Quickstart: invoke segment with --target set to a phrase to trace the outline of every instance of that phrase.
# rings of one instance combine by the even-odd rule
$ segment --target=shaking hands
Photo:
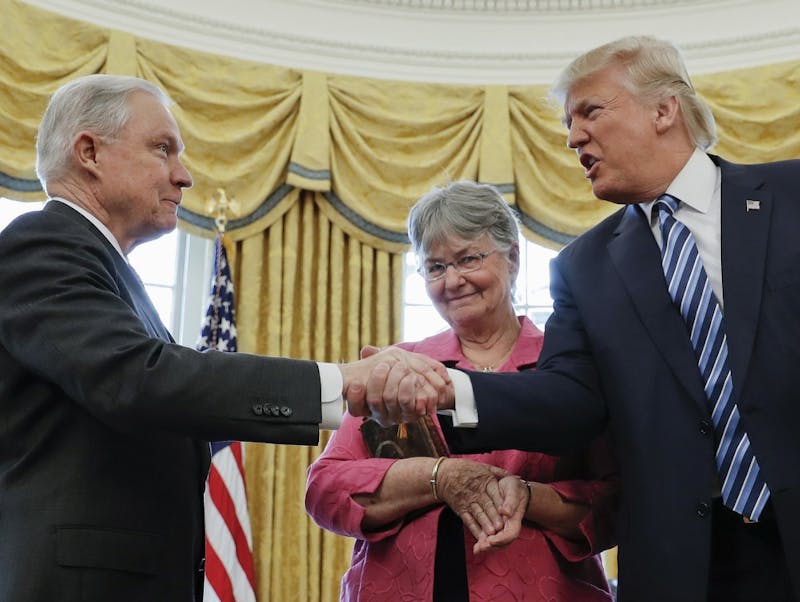
[[[347,403],[349,413],[354,416],[369,416],[384,425],[415,421],[421,416],[434,414],[439,406],[454,398],[452,383],[445,367],[439,362],[424,355],[406,351],[397,347],[390,347],[380,350],[374,347],[364,347],[361,360],[340,366],[344,381],[343,396]]]

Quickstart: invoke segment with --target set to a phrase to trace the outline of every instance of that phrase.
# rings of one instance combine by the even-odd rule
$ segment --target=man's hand
[[[344,382],[343,395],[348,405],[348,410],[352,416],[370,416],[383,425],[415,421],[422,415],[435,413],[440,401],[452,396],[452,384],[445,368],[441,363],[424,355],[406,351],[396,347],[389,347],[379,351],[369,347],[364,349],[361,360],[340,366]]]

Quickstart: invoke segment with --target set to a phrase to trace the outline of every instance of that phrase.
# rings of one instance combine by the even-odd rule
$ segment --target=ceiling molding
[[[624,35],[651,34],[671,39],[683,49],[691,73],[715,72],[790,60],[800,60],[800,3],[795,0],[631,0],[262,0],[256,3],[245,0],[174,0],[167,6],[155,0],[29,0],[32,4],[78,19],[179,46],[281,66],[379,78],[429,82],[473,84],[549,84],[570,59],[589,48]]]
[[[626,9],[651,9],[655,7],[672,7],[678,5],[696,5],[704,0],[316,0],[304,0],[308,3],[346,5],[364,8],[369,7],[376,7],[401,10],[442,11],[449,13],[488,13],[509,14],[532,13],[571,13],[587,11],[602,11]],[[705,0],[718,3],[721,0]]]

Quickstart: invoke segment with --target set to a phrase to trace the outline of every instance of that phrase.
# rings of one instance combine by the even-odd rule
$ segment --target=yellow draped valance
[[[37,126],[50,94],[62,83],[77,76],[99,72],[138,75],[163,87],[176,102],[174,110],[187,146],[185,160],[196,181],[181,209],[181,227],[209,236],[215,226],[205,204],[221,187],[239,203],[239,211],[228,223],[228,234],[237,241],[268,228],[297,202],[299,189],[323,193],[323,214],[345,232],[378,249],[397,252],[406,248],[405,219],[409,205],[434,185],[465,177],[496,185],[520,213],[528,237],[558,247],[615,208],[594,199],[573,154],[565,147],[565,133],[557,109],[545,101],[545,86],[455,86],[388,81],[283,68],[190,51],[56,15],[15,0],[0,0],[4,29],[0,42],[0,193],[17,198],[42,199],[34,171],[34,143]],[[710,103],[719,123],[720,142],[715,150],[735,161],[749,162],[800,157],[800,60],[694,78],[697,88]]]

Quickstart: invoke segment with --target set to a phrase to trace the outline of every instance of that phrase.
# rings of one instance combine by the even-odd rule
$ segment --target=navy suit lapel
[[[114,263],[131,299],[134,310],[141,320],[146,330],[152,336],[170,342],[175,341],[161,320],[147,293],[143,283],[134,269],[114,250]],[[211,451],[209,442],[197,439],[193,439],[193,444],[197,458],[199,473],[199,479],[200,495],[204,491],[211,460]]]
[[[754,343],[764,284],[769,230],[772,208],[772,195],[768,191],[758,189],[764,184],[761,180],[753,177],[747,166],[731,164],[712,156],[722,171],[721,242],[722,268],[724,299],[724,315],[726,319],[730,366],[733,378],[735,399],[739,399],[749,364]]]
[[[153,305],[139,276],[100,231],[95,228],[92,224],[72,208],[60,202],[55,201],[46,204],[44,210],[59,213],[69,217],[84,227],[104,245],[112,259],[118,276],[117,283],[124,293],[125,300],[132,305],[133,310],[140,319],[147,332],[152,336],[170,342],[175,341],[161,320],[158,313]],[[198,459],[199,477],[199,491],[202,496],[210,464],[211,454],[209,443],[195,438],[193,444]]]
[[[635,310],[666,363],[690,396],[695,400],[699,407],[706,411],[707,403],[697,365],[697,360],[686,330],[686,324],[670,298],[661,265],[660,251],[644,216],[637,206],[628,205],[607,249]]]
[[[147,293],[139,276],[100,231],[91,224],[88,220],[66,204],[54,200],[45,205],[44,210],[61,214],[69,217],[84,227],[103,244],[112,258],[118,275],[128,292],[134,311],[141,320],[149,335],[171,342],[175,342],[167,329],[163,324]]]
[[[152,336],[170,342],[175,341],[161,320],[159,315],[152,303],[140,278],[133,268],[123,259],[116,254],[114,261],[134,304],[134,310],[140,318],[148,333]],[[211,463],[211,448],[209,442],[195,439],[193,443],[198,459],[200,490],[201,496],[205,488],[205,483]]]
[[[152,303],[140,278],[133,268],[123,258],[116,256],[114,260],[120,274],[131,295],[135,311],[142,321],[146,329],[150,335],[163,340],[175,342],[161,320],[159,315]]]

